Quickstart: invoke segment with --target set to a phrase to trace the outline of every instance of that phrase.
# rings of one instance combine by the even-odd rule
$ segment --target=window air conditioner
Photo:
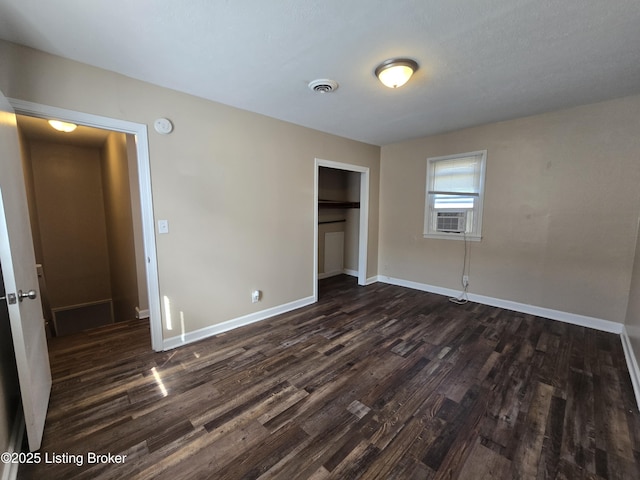
[[[436,231],[440,232],[457,233],[463,233],[466,229],[466,211],[438,211],[436,219]]]

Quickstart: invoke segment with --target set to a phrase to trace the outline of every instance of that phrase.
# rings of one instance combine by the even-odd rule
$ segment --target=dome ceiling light
[[[392,58],[381,63],[375,70],[375,74],[384,85],[390,88],[397,88],[402,86],[410,79],[414,72],[418,70],[418,64],[413,60],[405,58]]]
[[[55,120],[48,120],[48,122],[55,130],[66,133],[73,132],[77,127],[77,125],[73,123],[66,122]]]

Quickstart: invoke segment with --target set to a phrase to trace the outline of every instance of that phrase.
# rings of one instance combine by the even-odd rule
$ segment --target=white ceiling
[[[0,0],[0,38],[184,92],[315,129],[377,145],[633,94],[640,93],[640,0],[146,0]],[[416,59],[421,68],[407,85],[395,91],[382,86],[372,73],[378,63],[395,55]],[[308,90],[307,83],[318,78],[332,78],[341,85],[335,93],[319,94]]]

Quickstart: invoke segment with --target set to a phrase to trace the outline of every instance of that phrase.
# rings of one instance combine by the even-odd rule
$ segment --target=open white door
[[[7,99],[0,93],[0,263],[4,280],[6,296],[3,301],[7,301],[15,353],[26,428],[30,451],[40,449],[51,387],[51,376],[42,309],[40,301],[35,259],[33,245],[15,115]]]

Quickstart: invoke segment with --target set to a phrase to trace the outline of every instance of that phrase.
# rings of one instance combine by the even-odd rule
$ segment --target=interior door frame
[[[149,308],[149,318],[151,337],[151,345],[154,351],[163,351],[163,341],[156,242],[155,225],[151,184],[150,162],[147,125],[108,117],[101,116],[25,101],[19,99],[7,98],[17,114],[21,114],[43,118],[53,118],[81,125],[125,133],[132,134],[135,138],[141,207],[143,239],[144,247]]]
[[[318,276],[318,224],[319,176],[320,168],[323,167],[337,169],[352,172],[360,173],[360,204],[359,227],[358,268],[358,284],[363,286],[367,284],[368,233],[369,225],[369,188],[370,168],[357,165],[315,158],[314,193],[314,244],[313,289],[313,297],[317,302],[318,296],[317,290]]]

